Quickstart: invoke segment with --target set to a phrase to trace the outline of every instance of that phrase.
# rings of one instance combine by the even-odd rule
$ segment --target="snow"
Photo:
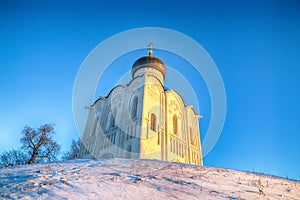
[[[300,182],[277,177],[258,174],[211,167],[205,167],[151,160],[141,160],[112,159],[108,160],[76,160],[64,162],[48,164],[39,164],[0,169],[0,199],[77,199],[182,199],[289,199],[300,199]]]

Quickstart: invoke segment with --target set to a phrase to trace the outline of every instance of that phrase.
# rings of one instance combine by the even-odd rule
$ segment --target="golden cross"
[[[153,42],[150,42],[148,46],[149,47],[148,52],[149,56],[151,56],[153,52],[152,49]]]

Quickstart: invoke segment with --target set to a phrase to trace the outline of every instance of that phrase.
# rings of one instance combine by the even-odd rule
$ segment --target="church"
[[[152,55],[152,42],[149,47],[148,56],[141,57],[134,62],[131,69],[132,79],[127,85],[119,85],[113,88],[106,97],[100,97],[91,105],[87,107],[89,113],[84,132],[81,139],[82,143],[78,157],[83,158],[105,159],[114,158],[143,159],[152,159],[198,165],[203,165],[201,146],[200,140],[199,119],[201,116],[196,114],[192,106],[186,106],[180,94],[173,90],[167,90],[164,86],[164,82],[166,74],[166,68],[163,62]]]

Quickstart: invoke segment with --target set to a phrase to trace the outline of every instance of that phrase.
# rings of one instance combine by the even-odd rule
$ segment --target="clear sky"
[[[77,71],[85,58],[93,48],[102,41],[115,34],[130,29],[147,26],[168,28],[179,31],[193,38],[205,48],[216,64],[224,81],[227,98],[227,115],[223,131],[217,145],[204,160],[204,165],[261,172],[297,179],[300,179],[300,125],[299,121],[300,111],[300,32],[300,1],[295,0],[269,1],[218,1],[214,0],[198,1],[140,1],[136,0],[126,1],[41,1],[7,1],[0,1],[0,122],[0,151],[20,147],[19,139],[24,125],[38,126],[44,123],[55,123],[56,139],[62,146],[63,151],[69,147],[72,139],[78,137],[72,117],[72,96],[73,86]],[[205,134],[208,122],[204,117],[201,139]],[[102,88],[109,90],[116,84],[113,82]],[[210,107],[200,109],[208,115]],[[209,101],[203,104],[199,99],[199,105],[209,105]],[[134,57],[128,65],[127,70],[131,67]],[[173,63],[169,60],[162,60],[166,63]],[[107,96],[99,90],[99,95]],[[188,73],[181,69],[183,74]]]

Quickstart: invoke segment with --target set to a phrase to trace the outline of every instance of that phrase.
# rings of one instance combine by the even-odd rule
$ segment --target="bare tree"
[[[78,156],[80,148],[81,142],[80,137],[78,140],[74,140],[73,138],[72,142],[71,147],[69,151],[65,152],[62,158],[64,160],[69,160],[76,159]]]
[[[22,149],[24,149],[30,156],[30,160],[29,158],[28,164],[33,164],[31,163],[36,162],[37,159],[41,160],[45,160],[46,158],[49,162],[50,161],[56,160],[57,155],[58,155],[60,150],[60,146],[53,140],[52,135],[56,133],[55,132],[52,124],[45,124],[38,128],[39,129],[32,128],[28,126],[25,126],[22,132],[23,136],[21,139],[21,143],[23,144]]]

